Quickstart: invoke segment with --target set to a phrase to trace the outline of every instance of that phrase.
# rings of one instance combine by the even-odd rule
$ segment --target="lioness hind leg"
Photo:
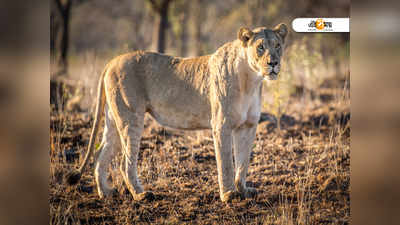
[[[139,200],[147,196],[143,189],[143,188],[137,174],[137,164],[140,140],[144,125],[144,117],[146,110],[146,105],[144,91],[140,85],[142,81],[134,74],[127,74],[124,66],[129,66],[122,61],[120,61],[118,65],[123,67],[117,68],[116,72],[107,74],[104,78],[105,91],[107,102],[112,114],[120,139],[124,164],[121,173],[124,181],[129,191],[135,200]]]
[[[235,163],[235,185],[240,194],[245,197],[250,197],[256,195],[256,188],[246,187],[246,178],[250,161],[250,155],[255,137],[256,131],[256,125],[249,127],[248,126],[240,127],[233,132],[234,151]]]
[[[102,198],[111,194],[113,190],[109,183],[107,179],[109,175],[109,166],[116,152],[116,148],[120,148],[118,133],[114,122],[112,118],[111,112],[108,111],[107,105],[105,111],[106,112],[105,121],[105,126],[103,134],[102,142],[99,156],[96,162],[95,167],[95,179],[97,184],[98,194]]]
[[[142,186],[137,174],[137,164],[140,141],[141,135],[143,130],[144,122],[144,115],[145,113],[144,106],[140,105],[135,106],[134,111],[127,108],[123,109],[124,105],[119,105],[118,109],[114,111],[118,112],[116,113],[113,112],[121,142],[121,147],[123,154],[123,160],[120,162],[123,163],[121,171],[122,176],[128,189],[136,201],[142,199],[145,194]]]
[[[143,130],[144,116],[144,111],[140,113],[131,113],[128,117],[124,124],[129,124],[122,131],[121,139],[124,139],[121,142],[125,144],[124,149],[124,161],[120,163],[124,163],[123,168],[121,173],[128,188],[135,200],[142,200],[146,198],[152,198],[152,193],[144,191],[137,173],[137,164],[141,135]]]

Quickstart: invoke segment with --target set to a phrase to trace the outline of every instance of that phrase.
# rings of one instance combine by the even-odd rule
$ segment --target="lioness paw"
[[[114,198],[119,195],[119,193],[117,189],[115,188],[106,188],[108,189],[98,190],[98,194],[100,198],[100,199],[109,198]]]
[[[240,196],[239,192],[235,191],[229,191],[227,192],[226,192],[220,195],[222,203],[223,202],[230,202],[234,199],[240,197]]]
[[[148,201],[152,201],[156,198],[155,197],[153,193],[149,191],[144,191],[146,192],[143,192],[139,194],[135,194],[134,196],[134,200],[139,201],[144,201],[144,200]]]

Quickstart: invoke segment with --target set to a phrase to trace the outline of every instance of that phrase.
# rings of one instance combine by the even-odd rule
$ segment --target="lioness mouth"
[[[278,76],[278,74],[274,72],[270,72],[267,76],[264,76],[264,79],[267,80],[276,80]]]

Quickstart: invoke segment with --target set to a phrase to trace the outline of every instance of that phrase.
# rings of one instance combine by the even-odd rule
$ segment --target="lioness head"
[[[264,78],[268,78],[270,80],[276,80],[280,70],[280,63],[283,50],[283,46],[285,42],[285,38],[288,32],[287,26],[284,24],[280,24],[272,29],[268,29],[264,27],[260,27],[253,30],[248,29],[243,27],[239,29],[238,34],[238,39],[242,42],[242,46],[244,47],[247,54],[248,63],[251,69],[263,76]]]

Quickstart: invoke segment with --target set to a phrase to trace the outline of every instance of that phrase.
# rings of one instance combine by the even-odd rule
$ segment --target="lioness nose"
[[[278,63],[278,61],[271,61],[267,63],[268,65],[272,66],[276,66]]]

